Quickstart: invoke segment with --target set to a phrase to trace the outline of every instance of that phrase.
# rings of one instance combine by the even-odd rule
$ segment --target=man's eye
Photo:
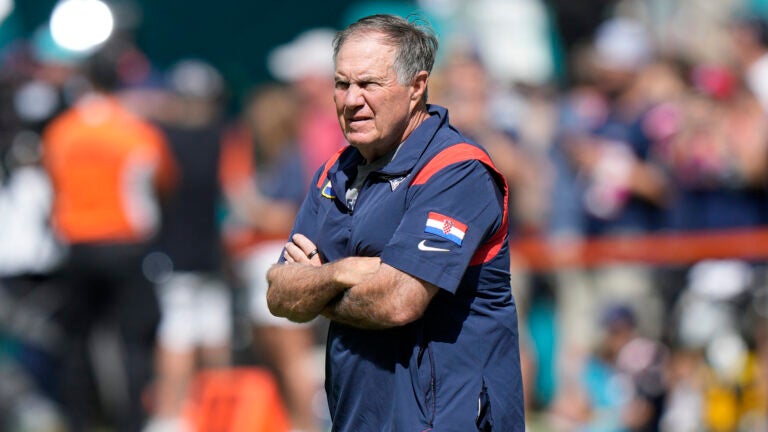
[[[335,88],[337,89],[344,90],[348,88],[349,87],[349,83],[347,82],[337,81],[335,84]]]

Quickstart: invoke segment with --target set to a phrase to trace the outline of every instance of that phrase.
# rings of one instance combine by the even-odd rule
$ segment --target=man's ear
[[[428,79],[429,75],[427,71],[419,71],[414,78],[411,85],[411,93],[410,97],[412,101],[420,101],[424,96],[427,90]]]

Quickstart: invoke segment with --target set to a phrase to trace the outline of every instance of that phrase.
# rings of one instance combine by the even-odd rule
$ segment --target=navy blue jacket
[[[386,166],[371,174],[360,189],[353,212],[344,201],[346,189],[363,159],[355,147],[346,148],[317,171],[312,187],[299,212],[293,232],[304,234],[318,246],[324,263],[350,256],[378,256],[387,264],[440,288],[421,318],[405,326],[383,330],[359,329],[332,321],[327,342],[326,387],[334,431],[469,431],[473,430],[515,432],[524,430],[523,398],[519,356],[516,306],[511,294],[507,234],[507,190],[505,180],[496,171],[486,152],[450,126],[446,109],[430,105],[430,117],[411,134]]]

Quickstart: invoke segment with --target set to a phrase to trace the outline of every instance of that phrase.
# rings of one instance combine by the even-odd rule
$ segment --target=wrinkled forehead
[[[377,49],[396,48],[396,44],[394,40],[383,32],[375,29],[360,29],[348,35],[341,43],[339,47],[339,53],[346,47],[353,44],[369,44],[373,47],[380,47]]]
[[[341,69],[357,69],[362,68],[379,70],[385,68],[391,68],[394,62],[396,54],[395,47],[385,42],[378,36],[375,35],[370,37],[365,36],[347,40],[340,49],[336,59],[335,68],[337,73]]]

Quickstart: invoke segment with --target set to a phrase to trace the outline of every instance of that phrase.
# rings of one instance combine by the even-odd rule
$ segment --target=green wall
[[[265,60],[267,52],[275,46],[289,41],[301,31],[320,26],[339,28],[350,19],[350,9],[361,10],[360,4],[366,5],[364,9],[377,8],[381,11],[388,11],[386,5],[392,3],[401,3],[400,7],[413,7],[413,1],[376,2],[347,0],[260,1],[256,0],[135,0],[142,14],[141,25],[136,29],[135,37],[138,44],[161,69],[182,57],[194,56],[210,61],[222,71],[236,95],[254,84],[270,79]],[[15,18],[19,27],[28,34],[47,20],[56,0],[16,0]],[[110,4],[130,4],[123,0],[111,0]]]

